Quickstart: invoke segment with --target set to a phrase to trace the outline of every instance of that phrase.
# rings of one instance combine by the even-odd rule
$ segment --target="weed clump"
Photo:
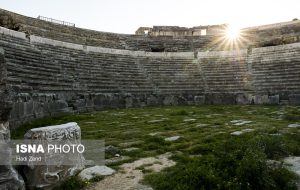
[[[297,178],[294,174],[282,167],[272,168],[267,165],[267,158],[273,158],[287,153],[281,150],[282,146],[277,138],[267,138],[265,141],[263,137],[256,138],[254,137],[247,140],[240,138],[230,138],[225,144],[216,147],[208,154],[198,157],[180,156],[176,157],[177,165],[171,168],[169,168],[158,174],[151,174],[146,176],[145,181],[146,183],[150,183],[154,189],[183,189],[224,190],[237,190],[241,189],[249,190],[253,189],[258,190],[289,189],[290,190],[297,189],[295,184],[293,181]],[[270,145],[275,142],[275,145]]]
[[[179,115],[184,116],[189,115],[187,111],[185,110],[177,110],[179,111],[172,112],[171,115],[176,116],[181,116]]]
[[[80,178],[76,176],[71,176],[73,177],[70,177],[66,180],[62,182],[63,183],[58,186],[52,189],[55,190],[62,190],[60,189],[67,190],[78,190],[82,189],[87,186],[89,182],[81,180]]]

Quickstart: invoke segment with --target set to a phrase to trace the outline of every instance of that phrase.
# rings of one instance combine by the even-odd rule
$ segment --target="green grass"
[[[57,186],[53,188],[55,189],[52,190],[79,190],[84,188],[88,186],[89,182],[88,181],[84,181],[80,179],[80,178],[76,176],[71,176],[73,177],[70,177],[66,180]]]
[[[300,107],[292,106],[262,106],[246,105],[242,106],[230,105],[206,106],[201,106],[153,107],[133,109],[116,109],[91,113],[66,115],[59,117],[40,119],[26,124],[17,130],[12,132],[12,138],[17,139],[23,138],[24,133],[31,128],[77,121],[82,131],[82,139],[103,139],[107,145],[117,146],[121,151],[121,155],[130,156],[130,161],[149,156],[154,156],[168,152],[172,152],[177,163],[174,167],[169,168],[158,174],[148,174],[144,182],[150,184],[156,189],[287,189],[294,189],[293,182],[295,176],[283,168],[270,168],[267,164],[267,160],[279,160],[290,155],[300,155],[300,134],[299,129],[286,127],[293,123],[300,123]],[[254,131],[233,137],[230,133],[244,129],[254,129]],[[231,120],[250,120],[252,123],[239,126],[234,125]],[[178,141],[168,142],[163,139],[172,136],[182,136]],[[136,147],[140,149],[131,152],[127,152],[122,150],[130,147]],[[115,168],[125,162],[110,164]],[[148,135],[156,132],[155,136]]]

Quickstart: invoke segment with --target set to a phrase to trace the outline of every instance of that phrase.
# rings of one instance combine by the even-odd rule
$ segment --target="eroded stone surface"
[[[197,123],[196,127],[201,128],[202,127],[206,127],[210,125],[208,124],[200,124],[202,123],[198,124]]]
[[[135,161],[131,163],[126,163],[120,166],[120,171],[111,176],[109,176],[99,182],[94,186],[89,188],[88,190],[136,190],[140,189],[147,190],[152,190],[149,186],[141,188],[141,185],[138,183],[143,179],[144,175],[144,174],[140,168],[140,167],[145,166],[145,169],[150,170],[154,172],[158,172],[165,168],[173,166],[176,164],[176,163],[168,158],[172,155],[169,153],[165,153],[167,154],[160,155],[156,157],[153,157],[143,158],[139,160]]]
[[[87,168],[81,171],[78,176],[83,180],[89,180],[93,178],[93,177],[102,176],[108,176],[113,174],[114,172],[115,174],[115,170],[112,169],[106,166],[96,166],[88,168]]]
[[[184,122],[193,122],[197,120],[195,119],[192,118],[188,119],[184,119]]]
[[[130,158],[129,156],[124,156],[118,155],[118,156],[108,159],[105,160],[105,164],[110,164],[119,162],[127,160],[131,159]]]
[[[297,174],[300,178],[300,157],[288,157],[283,160],[285,161],[283,161],[286,167]],[[296,182],[297,188],[299,190],[300,188],[300,182],[299,178]]]
[[[300,124],[296,123],[294,124],[289,124],[288,127],[291,128],[296,128],[300,127]]]
[[[182,137],[180,136],[175,136],[166,138],[165,137],[165,141],[175,141],[179,139],[180,138]]]
[[[140,184],[137,185],[137,186],[132,189],[135,190],[153,190],[153,188],[149,186]]]
[[[284,162],[287,167],[293,171],[298,175],[300,176],[300,157],[288,157],[284,159]]]
[[[105,147],[105,153],[107,153],[111,155],[119,154],[120,153],[120,149],[112,145],[109,145]]]
[[[84,168],[85,161],[82,155],[78,153],[74,154],[55,154],[46,152],[43,156],[45,161],[42,165],[33,165],[29,162],[26,168],[25,166],[24,172],[28,180],[29,188],[32,189],[37,188],[50,189],[60,183],[68,177],[74,175],[79,171]],[[33,139],[38,140],[46,147],[48,143],[55,143],[72,144],[80,144],[81,140],[81,131],[79,126],[74,122],[67,124],[37,128],[32,129],[27,132],[24,136],[25,139]],[[56,163],[56,165],[50,164],[51,163]]]
[[[242,129],[244,130],[232,132],[231,135],[237,136],[241,135],[245,133],[254,131],[254,129]]]
[[[242,120],[233,120],[230,122],[234,124],[232,125],[239,126],[247,124],[252,123],[252,121]]]
[[[0,189],[3,190],[25,190],[25,186],[24,182],[22,178],[12,166],[11,161],[11,154],[9,146],[7,146],[10,140],[10,132],[8,128],[8,122],[4,122],[6,123],[0,123],[0,163],[1,161],[0,170]]]
[[[123,149],[124,151],[129,152],[136,151],[140,149],[136,147],[131,147],[129,148]]]
[[[162,134],[162,132],[152,132],[154,133],[149,133],[150,136],[154,136]]]
[[[163,119],[151,120],[146,123],[150,123],[150,124],[162,122],[168,120],[167,118],[161,118]]]

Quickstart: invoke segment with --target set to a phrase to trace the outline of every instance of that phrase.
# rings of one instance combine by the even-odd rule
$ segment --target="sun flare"
[[[236,26],[232,25],[229,25],[226,29],[226,38],[231,40],[235,40],[239,38],[240,36],[240,28]]]

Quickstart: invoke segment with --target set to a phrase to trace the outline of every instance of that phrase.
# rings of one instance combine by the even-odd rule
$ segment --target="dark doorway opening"
[[[151,52],[164,52],[165,50],[165,48],[151,48]]]

